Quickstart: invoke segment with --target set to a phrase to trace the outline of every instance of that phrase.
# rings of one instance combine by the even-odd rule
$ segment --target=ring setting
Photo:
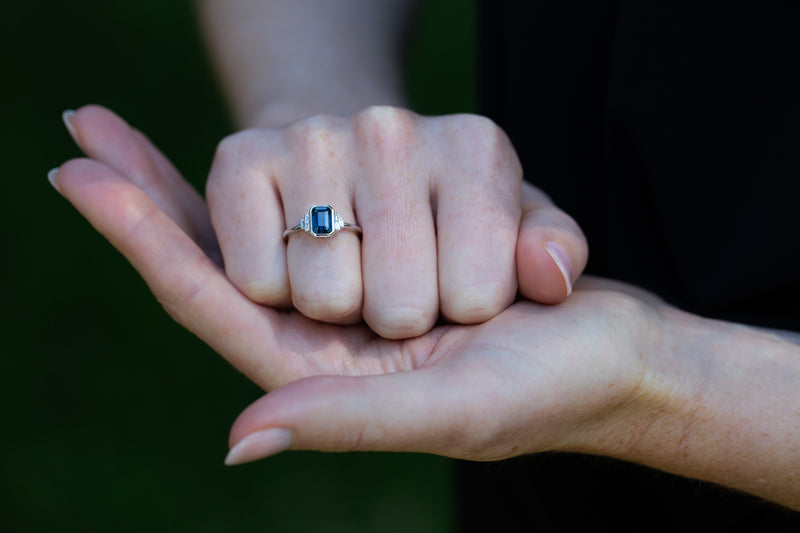
[[[305,232],[316,238],[329,238],[334,236],[339,230],[346,229],[361,235],[361,229],[358,225],[347,222],[329,205],[313,205],[300,221],[298,224],[286,230],[283,234],[283,238],[286,239],[293,233],[301,231]]]

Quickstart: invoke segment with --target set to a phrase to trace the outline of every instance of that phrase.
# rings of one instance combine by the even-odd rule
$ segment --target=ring
[[[330,238],[341,229],[348,229],[360,235],[362,231],[358,225],[344,221],[340,214],[333,210],[330,205],[314,205],[309,210],[307,214],[302,218],[298,224],[286,230],[283,234],[283,238],[286,239],[294,232],[301,231],[311,234],[314,238]]]

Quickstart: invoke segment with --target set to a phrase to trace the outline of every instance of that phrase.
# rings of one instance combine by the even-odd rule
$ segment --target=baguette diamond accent
[[[313,205],[300,221],[297,225],[284,231],[283,236],[284,239],[296,231],[302,231],[310,234],[316,238],[330,238],[338,231],[342,229],[348,229],[360,235],[362,231],[358,225],[346,222],[340,214],[333,210],[330,205]]]

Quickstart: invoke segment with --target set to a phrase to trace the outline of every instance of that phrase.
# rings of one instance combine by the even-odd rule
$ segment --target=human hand
[[[73,136],[92,159],[73,160],[48,175],[55,186],[133,263],[167,311],[270,393],[247,409],[233,426],[228,464],[242,463],[289,449],[418,451],[479,460],[495,459],[545,450],[579,451],[630,460],[678,474],[717,482],[800,510],[796,473],[799,462],[796,393],[800,372],[796,335],[761,330],[701,318],[672,308],[645,291],[621,283],[582,277],[572,298],[557,307],[519,301],[484,324],[469,326],[444,324],[417,338],[394,341],[380,338],[364,325],[344,327],[315,322],[295,311],[283,312],[256,304],[241,294],[223,274],[205,205],[156,149],[143,136],[106,111],[79,112],[70,124]]]
[[[279,129],[252,129],[229,137],[220,144],[208,181],[207,198],[229,280],[254,302],[277,308],[295,308],[309,318],[336,324],[355,324],[362,320],[384,338],[411,338],[430,330],[440,315],[454,323],[480,323],[511,305],[517,294],[517,278],[522,295],[543,304],[563,302],[586,264],[587,244],[578,226],[536,189],[521,182],[521,169],[512,145],[500,129],[487,119],[470,115],[423,117],[397,108],[373,107],[349,117],[315,116]],[[315,204],[329,204],[348,221],[356,221],[363,229],[363,239],[347,231],[323,241],[301,234],[282,239],[284,228],[293,226]]]
[[[519,302],[486,323],[475,326],[441,325],[416,338],[396,341],[380,338],[365,325],[334,326],[309,319],[296,311],[279,311],[249,300],[232,284],[215,261],[214,236],[202,203],[149,141],[104,109],[86,108],[68,120],[76,141],[91,158],[71,160],[50,176],[59,191],[130,260],[170,315],[196,334],[263,388],[275,391],[244,414],[233,430],[233,444],[254,431],[268,429],[267,437],[296,448],[416,450],[477,459],[492,459],[532,451],[570,446],[585,429],[580,425],[624,401],[635,389],[639,368],[634,354],[640,338],[634,332],[612,345],[606,339],[617,322],[629,323],[634,314],[624,298],[583,291],[560,307]],[[263,440],[252,439],[239,448],[239,461],[264,453]]]

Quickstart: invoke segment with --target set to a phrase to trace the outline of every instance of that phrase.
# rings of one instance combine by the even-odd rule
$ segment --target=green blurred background
[[[0,440],[0,532],[69,531],[293,531],[450,531],[453,527],[451,464],[443,458],[405,454],[326,454],[295,451],[246,467],[224,468],[228,428],[236,414],[262,393],[202,343],[171,321],[154,300],[137,274],[47,183],[46,171],[79,154],[61,124],[61,111],[88,103],[106,104],[148,134],[201,191],[217,141],[233,130],[206,59],[190,2],[86,0],[82,2],[5,1],[0,22],[2,48],[0,174],[4,190],[0,198],[4,310],[0,392],[3,425]],[[431,0],[424,5],[407,60],[411,100],[416,110],[435,114],[473,109],[473,15],[471,1]]]

